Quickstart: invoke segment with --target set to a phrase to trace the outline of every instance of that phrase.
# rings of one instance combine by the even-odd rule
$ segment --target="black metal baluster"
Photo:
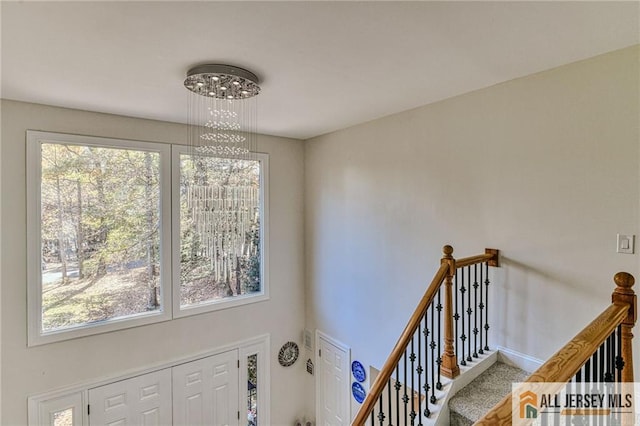
[[[585,364],[584,367],[584,382],[589,383],[587,382],[591,382],[591,359],[588,359]]]
[[[483,285],[482,285],[484,281],[483,276],[484,269],[481,263],[480,270],[480,302],[478,306],[480,313],[479,312],[480,322],[480,328],[479,326],[480,334],[480,343],[478,353],[482,355],[484,354],[483,343],[483,320],[484,306],[483,299],[484,301],[483,294]]]
[[[610,354],[611,352],[610,364],[611,382],[615,382],[616,380],[616,351],[617,347],[616,330],[615,330],[611,333],[610,337],[611,341],[611,349]]]
[[[422,410],[422,400],[421,396],[422,382],[422,375],[423,371],[422,362],[423,353],[422,348],[422,340],[420,335],[421,331],[421,322],[419,322],[417,330],[418,350],[418,364],[416,370],[418,382],[417,390],[418,394],[418,411],[417,409],[418,417],[418,425],[422,426],[422,417],[420,414]],[[433,301],[428,308],[433,311]],[[425,349],[424,353],[426,353],[426,345]]]
[[[471,267],[467,265],[467,290],[468,288],[467,295],[467,337],[468,335],[467,342],[468,346],[467,347],[468,351],[467,352],[467,361],[472,362],[471,338],[472,332],[472,316],[473,310],[471,307]]]
[[[454,304],[454,314],[453,318],[455,321],[454,325],[455,339],[454,341],[455,345],[455,349],[456,359],[459,359],[459,334],[458,329],[460,316],[458,312],[458,293],[459,289],[458,284],[458,275],[457,270],[454,277],[455,279]]]
[[[404,390],[403,398],[404,408],[404,426],[407,426],[408,412],[408,404],[409,398],[407,392],[407,361],[406,348],[403,356],[404,366],[404,380],[403,384]]]
[[[603,342],[599,348],[599,372],[598,381],[601,382],[605,382],[605,366],[606,356],[605,349],[605,345]]]
[[[465,350],[465,343],[466,339],[465,330],[465,305],[464,296],[466,291],[465,282],[465,272],[464,268],[461,268],[461,286],[460,290],[461,296],[461,334],[460,338],[461,342],[461,349],[462,355],[459,362],[461,366],[466,366]]]
[[[411,408],[410,417],[412,426],[415,424],[415,418],[416,414],[415,409],[415,395],[414,372],[415,370],[414,365],[416,357],[414,350],[414,339],[412,336],[411,343],[411,351],[410,358],[411,370],[410,368],[411,374]]]
[[[383,402],[382,393],[380,393],[379,400],[379,404],[378,402],[379,407],[379,411],[378,418],[380,425],[380,426],[384,426],[384,423],[385,415],[383,411]]]
[[[613,355],[612,339],[613,334],[608,337],[603,344],[606,348],[605,374],[604,379],[605,382],[613,382],[613,372],[611,368]]]
[[[375,426],[375,410],[372,410],[371,413],[370,417],[371,421],[371,426]]]
[[[485,334],[485,343],[484,350],[487,351],[489,350],[488,341],[488,331],[490,327],[488,320],[488,298],[489,292],[488,288],[490,283],[489,276],[489,265],[488,261],[485,265],[485,303],[485,322],[484,326]]]
[[[437,375],[436,390],[442,390],[441,375],[441,371],[442,357],[441,342],[442,338],[441,334],[442,326],[441,322],[442,316],[442,311],[443,307],[441,301],[441,287],[437,294],[438,301],[437,306],[437,328],[438,332],[437,345],[437,357],[436,361],[437,371]],[[432,325],[432,331],[433,329],[433,323]]]
[[[436,359],[435,350],[437,346],[436,345],[434,340],[435,336],[434,330],[435,324],[434,315],[433,302],[432,301],[431,320],[431,331],[430,337],[431,337],[429,346],[431,350],[431,357],[432,361]],[[431,363],[432,369],[431,380],[431,384],[430,388],[431,392],[430,402],[434,405],[436,401],[435,392],[435,376],[434,372],[435,366],[434,362]],[[426,396],[428,397],[428,393]]]
[[[474,342],[473,347],[474,345],[473,357],[476,358],[478,357],[477,348],[478,323],[478,318],[477,314],[478,306],[478,272],[477,263],[474,266],[474,285],[473,283],[474,291],[474,326],[473,330],[474,338]]]
[[[396,379],[395,383],[396,399],[396,426],[400,426],[400,390],[401,386],[400,381],[400,363],[398,363],[396,367]]]
[[[424,322],[424,330],[423,334],[424,336],[425,353],[424,355],[427,368],[430,364],[431,366],[431,377],[433,378],[433,361],[431,358],[431,362],[429,362],[428,353],[426,349],[428,345],[429,334],[434,331],[432,329],[430,330],[428,326],[428,313],[425,313],[423,318]],[[430,387],[428,373],[423,386],[425,398],[429,395]],[[424,416],[428,418],[431,413],[429,406],[429,402],[425,401],[426,406],[424,412]],[[426,371],[428,372],[428,367]]]
[[[617,350],[616,363],[617,377],[617,381],[621,383],[622,381],[622,371],[624,367],[625,362],[622,356],[622,325],[619,325],[617,329],[618,338],[617,341]]]
[[[390,378],[387,385],[388,392],[388,410],[389,422],[389,426],[392,426],[391,422],[392,418],[392,391],[391,378]]]

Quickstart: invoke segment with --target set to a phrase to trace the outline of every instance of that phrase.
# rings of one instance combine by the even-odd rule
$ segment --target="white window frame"
[[[28,346],[33,346],[164,321],[172,319],[172,310],[170,282],[171,278],[171,227],[170,216],[171,212],[170,157],[170,145],[158,143],[75,135],[27,130],[27,249],[28,261],[27,270]],[[41,264],[42,260],[41,239],[41,146],[44,143],[62,144],[145,151],[160,153],[160,210],[159,214],[160,228],[160,278],[159,282],[161,306],[157,311],[124,317],[47,332],[42,332],[42,277]]]
[[[268,248],[269,234],[268,230],[269,224],[269,190],[269,158],[267,153],[254,153],[255,159],[260,162],[260,190],[259,194],[260,204],[260,253],[262,257],[260,265],[261,283],[261,291],[255,293],[224,299],[215,300],[198,304],[182,307],[180,303],[180,212],[180,154],[190,154],[189,146],[173,145],[172,150],[172,215],[173,249],[173,317],[177,318],[245,305],[262,301],[269,299],[269,252]]]

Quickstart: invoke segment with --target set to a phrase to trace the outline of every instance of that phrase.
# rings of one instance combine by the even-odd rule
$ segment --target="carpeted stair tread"
[[[529,374],[521,369],[499,362],[497,362],[455,395],[449,402],[452,426],[464,426],[471,425],[478,420],[506,395],[511,392],[512,382],[522,382]]]

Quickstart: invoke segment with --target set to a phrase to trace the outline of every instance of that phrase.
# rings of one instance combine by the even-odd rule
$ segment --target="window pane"
[[[261,292],[260,213],[260,161],[240,160],[182,154],[180,158],[180,306],[194,305]]]
[[[258,357],[256,353],[247,357],[248,379],[247,387],[248,393],[247,408],[248,412],[247,416],[248,424],[247,426],[258,426],[258,410],[257,403],[258,399],[257,388],[257,381]]]
[[[52,417],[53,417],[52,422],[52,426],[73,426],[73,407],[65,410],[54,413]]]
[[[122,149],[54,143],[42,143],[41,148],[42,331],[46,332],[152,312],[160,311],[159,281],[160,277],[159,258],[160,253],[159,210],[160,197],[159,178],[160,153]]]

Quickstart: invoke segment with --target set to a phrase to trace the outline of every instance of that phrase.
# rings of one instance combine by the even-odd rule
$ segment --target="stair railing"
[[[486,253],[457,260],[453,258],[453,248],[448,245],[443,248],[441,264],[428,288],[422,297],[386,362],[373,382],[372,386],[352,424],[356,426],[365,425],[369,419],[371,425],[408,424],[420,426],[431,414],[433,405],[437,403],[436,391],[442,388],[441,377],[454,378],[460,374],[458,358],[462,353],[460,364],[464,365],[488,350],[488,308],[489,266],[498,266],[499,250],[485,249]]]
[[[623,271],[615,275],[614,280],[616,287],[612,295],[612,304],[547,361],[541,367],[528,377],[525,383],[565,383],[578,384],[586,382],[599,382],[632,383],[634,379],[632,345],[633,334],[632,330],[636,322],[637,314],[636,296],[632,288],[635,281],[633,276]],[[474,425],[483,426],[512,425],[512,397],[511,392]],[[619,421],[623,425],[634,425],[633,413],[625,413]],[[563,424],[574,424],[571,419],[565,418]],[[598,424],[603,424],[604,420],[598,420]]]

